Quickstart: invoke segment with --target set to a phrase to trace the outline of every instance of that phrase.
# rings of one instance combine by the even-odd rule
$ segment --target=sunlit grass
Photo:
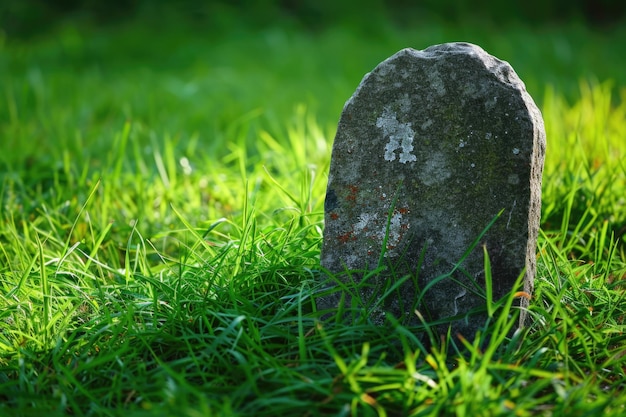
[[[16,71],[4,76],[0,204],[0,415],[376,415],[380,416],[499,415],[623,415],[626,404],[625,275],[626,101],[605,83],[581,82],[575,101],[549,87],[541,90],[548,145],[543,192],[542,228],[538,248],[538,274],[526,329],[510,332],[518,312],[512,305],[514,293],[489,305],[490,325],[473,340],[439,337],[425,321],[420,328],[406,328],[390,317],[384,327],[373,326],[365,319],[346,326],[339,315],[322,321],[314,299],[324,292],[319,265],[324,195],[335,121],[328,114],[336,114],[364,71],[352,62],[354,76],[332,79],[335,68],[309,73],[308,89],[330,94],[328,109],[293,103],[277,89],[275,70],[294,88],[307,82],[287,74],[304,70],[306,64],[275,65],[278,60],[304,45],[315,48],[309,37],[268,31],[265,39],[225,41],[243,45],[270,45],[265,69],[236,70],[250,62],[231,52],[233,74],[218,65],[205,80],[203,64],[189,71],[183,58],[199,48],[177,50],[178,59],[158,66],[149,49],[138,59],[97,45],[114,43],[117,34],[102,34],[88,50],[113,63],[85,62],[71,51],[87,41],[68,29],[59,45],[44,42],[21,54],[14,48]],[[318,70],[325,53],[362,45],[358,39],[338,29],[335,46],[317,49],[303,59]],[[58,61],[67,53],[80,71],[69,76]],[[388,39],[371,48],[391,54],[396,41]],[[155,64],[154,69],[127,66],[129,62]],[[381,58],[372,53],[359,62]],[[49,70],[38,62],[48,58]],[[173,34],[173,45],[184,37]]]

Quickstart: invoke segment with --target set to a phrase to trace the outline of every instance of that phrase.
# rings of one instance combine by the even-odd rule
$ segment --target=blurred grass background
[[[1,25],[11,33],[29,36],[56,25],[59,19],[69,16],[87,19],[96,24],[103,24],[137,18],[170,18],[174,15],[188,17],[201,22],[209,21],[218,27],[226,28],[235,21],[257,28],[273,24],[280,20],[289,20],[301,28],[318,29],[331,25],[348,23],[369,26],[372,16],[406,26],[414,24],[416,19],[445,19],[451,23],[460,24],[472,18],[487,19],[504,23],[521,22],[535,24],[556,23],[574,20],[594,26],[617,25],[623,17],[626,6],[621,0],[516,0],[505,2],[490,0],[457,0],[451,1],[429,0],[358,0],[329,1],[319,0],[204,0],[107,0],[5,0],[0,7],[2,15]]]
[[[189,137],[199,130],[219,132],[234,120],[260,118],[265,128],[291,112],[295,106],[304,102],[324,126],[334,126],[345,100],[351,95],[363,75],[388,56],[405,47],[421,49],[433,44],[454,41],[466,41],[478,44],[492,54],[511,63],[541,106],[547,85],[574,104],[580,96],[580,81],[611,81],[618,98],[620,87],[626,85],[626,54],[622,53],[626,32],[625,19],[626,3],[615,0],[536,0],[507,2],[458,0],[453,2],[396,0],[330,1],[256,0],[216,1],[82,0],[4,0],[0,5],[0,75],[5,86],[0,113],[13,117],[45,119],[45,102],[67,105],[67,123],[54,123],[65,132],[46,131],[46,135],[74,136],[73,131],[89,127],[91,137],[107,135],[127,120],[152,124],[156,119],[167,131]],[[134,89],[134,99],[119,107],[117,90],[125,93]],[[92,90],[89,103],[77,92]],[[28,91],[26,95],[14,90],[15,84]],[[32,132],[35,139],[43,133]]]
[[[623,86],[626,82],[620,41],[624,38],[626,3],[618,0],[537,0],[502,2],[490,0],[423,1],[395,0],[330,1],[258,0],[212,1],[173,0],[54,0],[4,0],[0,6],[0,25],[4,42],[36,42],[45,39],[61,42],[67,55],[59,58],[77,70],[96,63],[104,48],[119,48],[118,62],[107,62],[117,68],[126,68],[138,61],[153,69],[188,69],[209,57],[214,68],[227,62],[232,66],[259,60],[258,71],[267,68],[277,60],[284,60],[282,78],[306,77],[307,73],[324,71],[337,77],[359,75],[392,53],[388,49],[409,46],[420,49],[435,43],[458,40],[476,42],[500,58],[511,61],[535,95],[543,94],[544,83],[554,84],[571,98],[576,98],[577,85],[569,85],[581,78],[596,77],[601,80],[611,78]],[[332,45],[334,37],[347,33],[363,42],[348,51],[341,51],[341,62],[334,62],[338,55],[331,53],[327,62],[310,62],[306,45],[288,44],[295,33],[308,35],[315,46],[322,49]],[[249,38],[255,34],[259,37],[258,49],[237,51],[236,39]],[[106,44],[96,34],[101,30],[120,33],[114,45]],[[160,44],[163,54],[152,54],[154,44]],[[264,55],[268,51],[281,50],[278,57]],[[374,48],[363,51],[362,43],[368,43]],[[537,38],[528,38],[529,32]]]

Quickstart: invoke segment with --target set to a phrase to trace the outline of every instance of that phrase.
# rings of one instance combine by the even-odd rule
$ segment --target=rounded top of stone
[[[423,50],[418,50],[411,48],[407,48],[403,49],[396,54],[415,54],[421,57],[435,57],[442,54],[466,54],[471,55],[476,53],[487,54],[480,46],[466,42],[451,42],[441,44],[433,45]]]
[[[380,65],[384,66],[391,63],[396,60],[405,58],[414,59],[416,63],[421,61],[430,60],[439,60],[456,59],[465,57],[481,63],[486,69],[490,71],[502,82],[516,88],[521,88],[525,92],[525,86],[508,62],[499,59],[491,55],[478,45],[466,42],[451,42],[431,46],[423,50],[418,50],[411,48],[404,48],[384,61]]]

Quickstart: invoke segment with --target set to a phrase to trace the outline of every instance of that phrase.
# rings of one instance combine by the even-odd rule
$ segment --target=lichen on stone
[[[414,149],[413,142],[415,133],[411,127],[411,123],[403,123],[398,121],[397,114],[391,110],[388,106],[384,107],[382,115],[376,120],[376,126],[382,130],[385,137],[388,137],[388,141],[385,146],[384,160],[391,161],[396,160],[396,151],[400,148],[399,161],[404,164],[408,162],[414,162],[418,159],[412,152]]]

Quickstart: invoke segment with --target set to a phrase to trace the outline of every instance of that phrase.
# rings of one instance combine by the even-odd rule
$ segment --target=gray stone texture
[[[345,104],[334,142],[325,205],[325,229],[320,264],[343,280],[365,280],[358,296],[367,305],[373,305],[396,280],[411,276],[388,297],[367,313],[374,322],[382,324],[389,313],[408,325],[421,323],[413,311],[418,310],[429,322],[456,317],[452,330],[469,337],[485,323],[485,314],[470,314],[471,310],[485,306],[483,245],[487,248],[492,266],[494,300],[512,291],[517,278],[525,270],[524,291],[532,295],[536,261],[536,242],[540,221],[541,179],[545,150],[545,132],[541,114],[511,66],[487,53],[478,46],[466,43],[449,43],[430,47],[422,51],[406,48],[390,57],[365,76],[354,94]],[[450,276],[433,285],[437,278],[452,271],[467,250],[501,211],[500,215],[478,244]],[[319,308],[333,308],[339,303],[340,291],[319,301]],[[381,273],[366,274],[381,265]],[[519,304],[526,307],[527,299],[520,298]]]

